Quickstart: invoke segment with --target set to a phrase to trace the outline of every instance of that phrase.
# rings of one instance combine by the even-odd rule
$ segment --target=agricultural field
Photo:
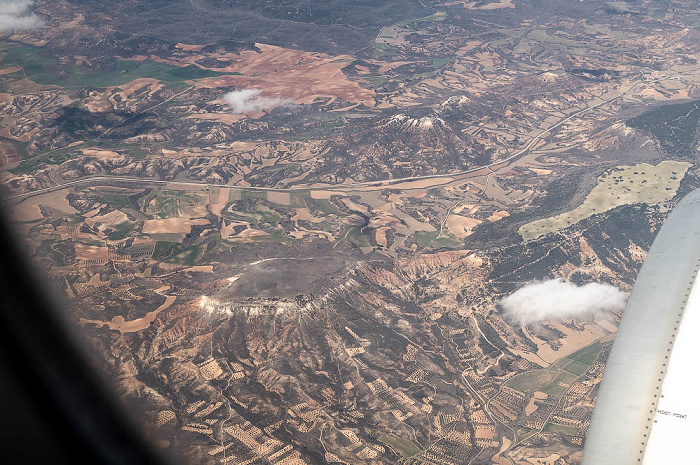
[[[520,375],[508,382],[508,386],[521,392],[526,393],[532,392],[537,390],[551,382],[556,375],[556,372],[545,370],[538,370],[536,371]]]
[[[144,434],[160,451],[204,465],[250,463],[319,464],[578,464],[607,355],[623,310],[610,307],[594,317],[558,313],[567,301],[548,312],[511,313],[502,300],[530,283],[555,279],[577,284],[606,283],[628,293],[661,224],[682,196],[699,187],[700,55],[697,8],[690,2],[546,2],[542,8],[521,0],[349,2],[345,1],[189,2],[23,2],[43,25],[0,34],[0,189],[22,247],[67,304],[64,314],[96,349],[90,355],[115,382],[121,405],[136,405]]]
[[[623,166],[609,171],[598,179],[598,183],[586,197],[582,205],[570,211],[552,217],[539,220],[522,226],[519,231],[524,240],[528,240],[566,228],[594,215],[606,212],[620,206],[641,203],[651,204],[664,202],[673,198],[691,164],[686,162],[664,161],[657,165],[643,164],[632,166]]]
[[[396,449],[403,457],[410,457],[420,452],[420,449],[414,444],[410,441],[392,434],[386,434],[379,437],[378,440]]]

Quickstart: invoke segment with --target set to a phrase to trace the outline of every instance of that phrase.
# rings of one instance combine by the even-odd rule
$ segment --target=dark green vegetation
[[[56,266],[66,266],[68,263],[68,258],[64,252],[58,249],[61,245],[70,242],[53,239],[44,239],[36,250],[36,255],[50,258]]]
[[[131,232],[136,231],[139,227],[139,223],[134,223],[126,221],[117,225],[112,228],[113,230],[108,234],[108,239],[113,240],[120,240],[126,238]]]
[[[564,367],[564,370],[577,376],[580,376],[586,373],[590,367],[590,365],[579,362],[574,360],[572,361]]]
[[[700,120],[700,100],[672,105],[665,105],[628,120],[626,124],[631,127],[649,131],[659,142],[668,155],[675,156],[691,156],[694,152],[694,148],[697,144],[697,131]]]
[[[167,82],[177,82],[208,77],[222,76],[223,73],[203,69],[193,65],[180,67],[150,60],[138,61],[117,59],[111,66],[96,70],[88,66],[60,65],[57,59],[39,48],[21,45],[8,48],[2,58],[3,64],[7,65],[16,64],[22,67],[27,78],[41,85],[57,85],[69,88],[83,88],[90,87],[101,88],[122,85],[139,78],[152,78]]]
[[[87,142],[89,143],[80,144],[69,147],[58,149],[31,157],[25,150],[22,155],[23,159],[17,167],[10,170],[10,172],[20,175],[30,173],[38,169],[46,164],[53,165],[57,165],[72,158],[76,151],[76,149],[90,146],[93,143]]]
[[[132,193],[126,194],[122,194],[111,192],[104,190],[97,190],[91,193],[91,197],[95,200],[108,205],[117,209],[129,209],[132,207],[128,197]]]
[[[569,356],[570,359],[580,362],[589,365],[593,364],[604,347],[604,344],[598,341],[580,350]]]
[[[154,250],[152,257],[155,259],[162,259],[168,255],[172,247],[176,243],[167,241],[157,241],[155,245]]]
[[[554,378],[555,374],[554,372],[547,370],[537,370],[535,371],[526,373],[515,377],[507,383],[507,385],[518,391],[525,393],[532,392],[549,383]]]
[[[378,439],[382,442],[393,448],[400,454],[404,457],[409,457],[416,454],[421,451],[414,443],[408,440],[391,433],[386,433],[379,436]]]
[[[449,249],[456,249],[462,246],[461,242],[449,236],[439,236],[439,232],[435,231],[417,231],[415,234],[415,239],[418,246],[422,248]]]
[[[194,265],[201,257],[206,246],[205,244],[202,244],[185,248],[184,248],[179,245],[174,245],[172,254],[164,260],[166,261],[182,265]]]
[[[549,422],[545,427],[543,431],[548,432],[558,432],[568,436],[576,436],[580,433],[580,428],[562,425],[553,424]]]
[[[554,397],[558,397],[562,395],[568,388],[578,377],[578,376],[570,374],[565,371],[560,371],[557,375],[549,384],[540,389],[543,392],[549,395]]]
[[[508,381],[507,385],[521,392],[526,393],[540,391],[555,397],[562,395],[567,388],[559,384],[570,385],[580,377],[584,375],[598,358],[605,347],[611,343],[596,342],[566,357],[559,359],[547,369],[535,370],[519,375]]]

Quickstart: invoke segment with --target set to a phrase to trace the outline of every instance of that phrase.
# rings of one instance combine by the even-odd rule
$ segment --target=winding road
[[[22,200],[31,197],[83,184],[93,183],[97,184],[114,182],[140,184],[148,184],[156,186],[171,186],[178,185],[201,188],[210,188],[214,187],[253,191],[268,191],[291,192],[306,191],[310,189],[329,190],[358,190],[363,188],[385,186],[390,189],[393,184],[415,181],[426,180],[450,177],[451,178],[463,176],[494,167],[506,165],[518,159],[529,152],[536,144],[552,131],[573,119],[610,103],[630,93],[642,85],[669,79],[677,79],[679,76],[668,76],[646,81],[639,81],[627,90],[591,106],[575,111],[553,124],[543,129],[529,140],[522,148],[505,158],[488,164],[460,171],[449,173],[413,176],[383,180],[351,183],[320,185],[309,185],[283,188],[273,187],[249,187],[191,181],[174,181],[126,176],[96,175],[89,176],[24,193],[5,197],[5,201]],[[453,181],[447,180],[436,185],[446,184]]]

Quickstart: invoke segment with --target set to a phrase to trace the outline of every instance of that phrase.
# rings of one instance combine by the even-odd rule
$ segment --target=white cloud
[[[591,283],[581,286],[566,282],[560,279],[554,279],[546,281],[529,283],[509,296],[499,301],[507,319],[519,324],[524,325],[556,318],[577,318],[593,316],[599,316],[607,310],[623,310],[625,305],[627,294],[610,284]]]
[[[40,18],[34,14],[30,10],[33,5],[33,0],[0,0],[0,33],[14,30],[27,29],[39,26],[43,23]]]
[[[242,89],[242,90],[230,92],[224,95],[224,98],[231,108],[234,114],[240,114],[266,110],[281,106],[291,105],[293,103],[290,100],[276,97],[274,98],[260,96],[262,90],[256,89]]]

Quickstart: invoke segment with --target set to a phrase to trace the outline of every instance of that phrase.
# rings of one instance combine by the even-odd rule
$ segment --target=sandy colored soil
[[[375,240],[377,244],[386,248],[388,245],[388,241],[386,236],[386,232],[391,228],[388,227],[379,227],[375,232]]]
[[[497,465],[511,465],[512,463],[511,461],[504,457],[493,457],[491,463]]]
[[[530,398],[529,402],[525,408],[525,412],[526,416],[530,416],[533,413],[538,409],[538,407],[535,403],[535,400],[533,396],[532,398]]]
[[[62,29],[68,29],[72,28],[76,26],[84,21],[84,17],[81,13],[77,13],[74,18],[73,20],[69,21],[60,22],[59,24],[59,28]]]
[[[324,190],[313,190],[309,192],[312,199],[321,200],[326,200],[330,199],[332,195],[345,195],[344,193],[336,191]]]
[[[189,44],[178,43],[175,47],[184,51],[191,51],[198,52],[202,50],[202,49],[206,47],[206,45],[193,45]]]
[[[235,236],[235,232],[234,228],[237,226],[250,226],[250,223],[246,222],[237,221],[233,221],[228,223],[224,220],[220,229],[220,234],[222,239],[226,239]]]
[[[473,228],[480,224],[480,220],[459,215],[451,214],[446,221],[446,225],[451,234],[458,238],[463,238],[469,236],[472,232]]]
[[[499,220],[509,216],[511,215],[506,211],[504,210],[500,210],[502,211],[497,211],[490,215],[487,219],[488,221],[493,222],[499,221]]]
[[[400,190],[425,189],[438,185],[442,185],[453,181],[456,179],[452,177],[440,177],[438,178],[424,179],[395,183],[391,183],[387,182],[380,185],[367,187],[366,190],[380,190],[388,188]]]
[[[295,222],[301,220],[313,222],[318,222],[323,221],[323,219],[315,218],[311,213],[309,208],[295,208],[295,215],[290,219]]]
[[[66,199],[66,190],[61,190],[38,195],[28,198],[14,207],[13,210],[21,214],[24,209],[33,209],[37,206],[43,206],[52,208],[63,213],[67,216],[74,214],[79,213],[76,209],[71,206]]]
[[[23,203],[19,205],[10,208],[9,216],[16,222],[29,222],[38,220],[43,218],[39,206],[35,204],[27,204]]]
[[[615,326],[615,324],[610,321],[606,320],[596,320],[596,324],[606,330],[611,332],[612,333],[616,333],[617,331],[617,326]]]
[[[236,122],[244,119],[248,117],[257,118],[264,116],[264,112],[255,112],[250,114],[242,114],[220,113],[196,113],[186,116],[186,118],[191,119],[195,119],[209,121],[213,121],[220,122],[226,124],[232,124]]]
[[[76,258],[79,260],[83,260],[87,261],[92,260],[108,260],[108,247],[103,247],[87,245],[80,243],[75,243]]]
[[[299,228],[298,230],[292,231],[288,234],[293,237],[297,239],[302,239],[309,236],[319,237],[319,238],[328,240],[330,242],[335,242],[335,236],[329,232],[321,230],[308,230],[304,228]]]
[[[164,233],[175,234],[182,233],[187,234],[190,232],[193,225],[202,225],[210,223],[205,219],[195,219],[173,218],[161,219],[145,220],[142,230],[143,234],[166,234]]]
[[[370,214],[367,207],[363,205],[358,204],[352,201],[351,199],[347,198],[342,198],[341,200],[345,206],[349,209],[353,211],[358,212],[367,216],[370,216]]]
[[[86,218],[85,223],[92,227],[97,223],[103,223],[109,226],[114,226],[128,221],[127,215],[123,212],[119,210],[115,210],[104,215],[98,216],[94,216],[90,218]]]
[[[229,199],[230,193],[230,189],[223,188],[219,188],[218,196],[215,201],[207,205],[207,209],[213,214],[219,218],[221,217],[221,213],[223,209],[226,205]]]
[[[503,435],[501,447],[499,451],[496,455],[492,457],[491,463],[498,465],[512,465],[510,460],[504,457],[500,457],[502,453],[509,448],[512,443],[512,441],[508,438]]]
[[[496,410],[497,410],[504,416],[510,420],[513,421],[517,419],[517,417],[500,406],[497,402],[494,402],[490,405]]]
[[[21,71],[22,71],[22,67],[18,65],[12,65],[5,68],[0,69],[0,75],[5,75],[15,73]],[[4,95],[8,95],[10,94],[6,94]]]
[[[538,391],[537,390],[530,399],[528,404],[525,408],[525,415],[529,416],[536,411],[539,407],[535,403],[536,400],[543,400],[547,398],[547,394]]]
[[[526,458],[528,459],[526,460],[534,465],[555,465],[555,463],[560,457],[560,455],[556,454],[551,454],[551,455],[547,457],[531,458]]]
[[[4,138],[13,140],[21,142],[29,142],[34,134],[36,134],[39,130],[39,128],[35,128],[28,132],[25,132],[18,136],[16,136],[10,133],[10,127],[6,127],[1,129],[0,130],[0,136],[4,137]]]
[[[547,362],[552,363],[560,358],[571,354],[601,338],[607,334],[603,329],[594,324],[586,324],[584,331],[575,331],[563,325],[557,320],[552,320],[547,322],[567,336],[559,340],[563,344],[558,350],[554,351],[548,344],[544,344],[540,341],[538,348],[537,355]]]
[[[280,205],[287,205],[287,206],[291,204],[290,194],[287,192],[275,192],[267,191],[267,201]]]
[[[86,156],[97,157],[95,158],[105,159],[121,157],[121,155],[116,152],[108,150],[85,148],[80,151]]]
[[[494,431],[490,429],[486,428],[482,428],[477,427],[475,430],[474,435],[476,439],[489,439],[489,440],[494,438]]]
[[[484,3],[480,1],[476,2],[465,2],[464,4],[465,8],[472,10],[492,10],[505,8],[509,8],[514,9],[515,5],[513,4],[513,0],[500,0],[493,3],[481,4]]]
[[[214,272],[213,265],[197,265],[195,266],[189,267],[182,270],[180,271],[185,272],[195,272],[212,273]],[[160,293],[157,289],[155,292]]]
[[[100,327],[107,325],[109,329],[119,331],[122,333],[127,333],[136,332],[148,328],[151,322],[155,320],[157,314],[171,306],[175,302],[176,298],[175,296],[166,296],[165,302],[152,312],[147,313],[144,317],[133,320],[126,321],[122,316],[115,316],[112,320],[107,322],[98,320],[90,320],[82,318],[78,321],[82,327],[88,324],[94,324]]]
[[[341,98],[348,101],[374,106],[375,91],[362,88],[357,82],[349,80],[342,71],[353,58],[345,55],[334,57],[322,54],[289,49],[263,44],[255,44],[260,51],[243,51],[239,54],[233,53],[213,53],[205,55],[230,64],[226,67],[210,69],[221,72],[241,73],[241,75],[230,75],[196,80],[196,86],[210,88],[237,86],[249,89],[261,89],[263,97],[278,97],[290,100],[297,104],[309,104],[319,97]],[[176,65],[194,64],[204,55],[194,55],[175,60],[169,60],[152,57],[151,59]]]
[[[251,228],[248,228],[236,236],[235,237],[243,238],[247,238],[265,236],[269,235],[269,234],[263,231]]]
[[[107,87],[103,92],[93,91],[90,96],[85,102],[86,108],[92,112],[104,112],[111,111],[118,108],[123,102],[136,101],[163,88],[164,84],[160,83],[157,79],[147,78],[138,78],[128,83],[118,86]],[[118,96],[121,100],[118,101],[114,98]],[[145,92],[141,89],[148,88]]]

